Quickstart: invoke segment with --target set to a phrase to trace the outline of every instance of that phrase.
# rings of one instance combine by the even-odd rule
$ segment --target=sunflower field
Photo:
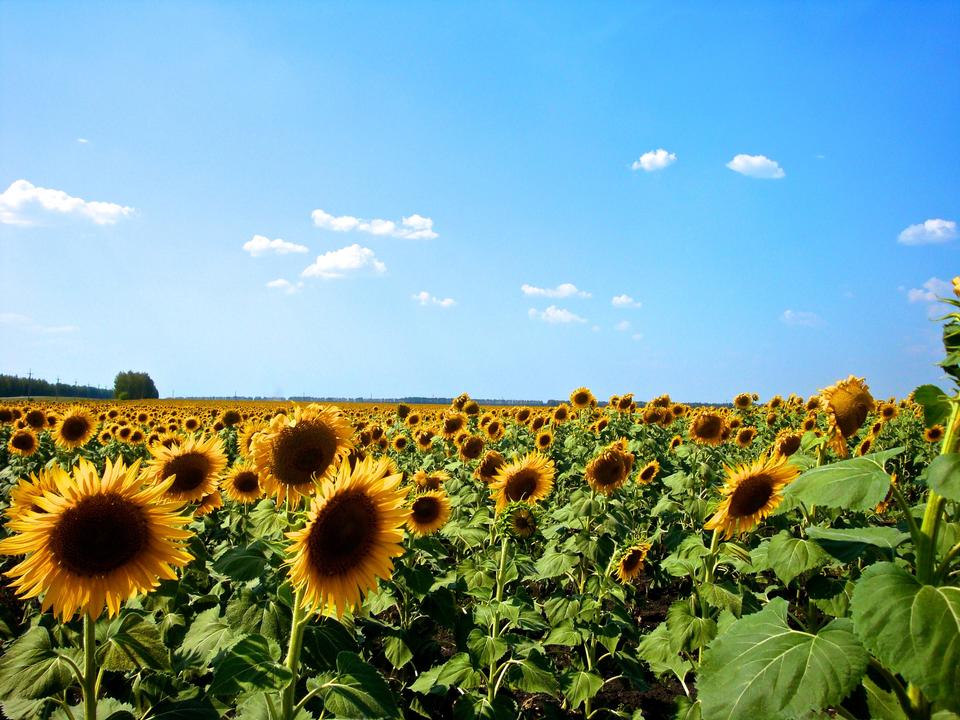
[[[305,720],[325,718],[841,718],[907,720],[958,718],[960,701],[960,402],[956,390],[923,385],[904,400],[874,398],[865,379],[850,376],[808,398],[737,395],[729,405],[690,407],[663,395],[642,403],[628,393],[602,402],[580,387],[560,406],[484,408],[464,393],[448,406],[329,405],[255,402],[9,402],[0,408],[0,494],[3,582],[0,591],[0,708],[7,719]],[[950,299],[944,329],[946,375],[960,382],[960,300]]]

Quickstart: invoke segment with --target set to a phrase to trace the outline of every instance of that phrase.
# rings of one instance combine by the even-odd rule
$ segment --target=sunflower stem
[[[499,605],[502,600],[504,585],[503,578],[505,574],[508,549],[508,536],[504,534],[501,541],[501,550],[498,568],[495,579],[496,581],[496,604],[493,609],[492,617],[491,638],[495,641],[499,636],[500,629],[499,624]],[[496,691],[496,686],[494,680],[496,673],[496,660],[491,660],[488,675],[488,701],[492,703],[494,699]]]
[[[97,712],[97,679],[95,622],[89,614],[84,614],[83,641],[84,663],[82,690],[84,705],[84,720],[96,720]]]
[[[917,566],[917,576],[921,583],[928,584],[933,580],[937,551],[936,542],[943,509],[946,500],[932,489],[929,492],[920,532],[922,539],[921,545],[918,549]],[[960,400],[955,398],[952,402],[951,413],[941,449],[941,455],[948,454],[955,452],[958,439],[957,426],[960,419]]]
[[[297,588],[294,597],[294,602],[290,636],[285,664],[291,673],[291,678],[283,693],[281,700],[281,720],[293,720],[295,709],[295,694],[299,678],[298,673],[300,656],[302,648],[305,628],[308,615],[301,605],[301,589]]]

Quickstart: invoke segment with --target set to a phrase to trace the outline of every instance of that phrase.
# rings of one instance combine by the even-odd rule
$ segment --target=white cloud
[[[71,325],[47,326],[36,323],[31,317],[17,313],[5,312],[0,314],[0,325],[4,325],[16,327],[30,332],[42,334],[61,334],[75,332],[79,329],[77,326]]]
[[[812,312],[802,311],[796,311],[791,309],[787,309],[781,314],[780,318],[783,323],[793,326],[804,326],[811,327],[821,324],[821,318],[816,314]]]
[[[565,309],[552,305],[543,311],[539,311],[533,308],[529,309],[528,314],[531,319],[538,320],[551,324],[586,323],[585,319]]]
[[[15,225],[34,225],[36,212],[41,211],[82,216],[99,225],[115,224],[119,219],[135,214],[134,208],[108,202],[88,201],[72,196],[60,190],[38,187],[26,180],[21,179],[12,183],[0,196],[0,223]]]
[[[415,213],[407,217],[403,217],[399,223],[392,221],[380,219],[366,220],[348,215],[340,216],[334,216],[321,209],[315,209],[311,214],[315,226],[337,232],[346,232],[357,231],[379,236],[388,236],[407,239],[432,239],[439,236],[433,229],[433,220]]]
[[[634,333],[631,338],[635,341],[639,341],[643,339],[643,335],[640,333]]]
[[[88,144],[89,140],[85,138],[78,138],[77,137],[76,142],[80,144]]]
[[[785,173],[776,161],[761,155],[738,154],[726,165],[729,169],[749,177],[764,179],[779,179],[784,177]]]
[[[301,277],[319,277],[323,279],[332,279],[341,278],[349,273],[353,273],[368,269],[375,273],[381,274],[387,271],[384,263],[377,259],[373,251],[357,244],[352,245],[318,256],[315,262],[303,270]]]
[[[521,285],[521,290],[524,295],[535,297],[562,298],[572,297],[591,298],[591,293],[579,290],[574,284],[568,283],[563,283],[554,288],[542,288],[526,284]]]
[[[303,287],[303,281],[293,283],[283,278],[276,279],[266,283],[267,288],[280,290],[289,295],[295,294],[297,292]]]
[[[935,277],[931,277],[919,288],[911,289],[907,291],[908,301],[912,303],[919,302],[936,302],[939,297],[948,297],[952,295],[952,284]]]
[[[421,306],[433,305],[445,308],[453,307],[457,303],[453,298],[446,298],[440,299],[432,295],[426,291],[422,291],[413,295],[412,299],[418,301]]]
[[[278,238],[273,240],[261,235],[254,235],[252,239],[243,244],[242,249],[254,257],[269,253],[279,254],[304,253],[308,251],[307,246],[286,241]]]
[[[898,242],[905,245],[913,245],[936,244],[949,242],[957,237],[957,223],[953,221],[940,219],[928,219],[922,223],[911,225],[902,231],[898,237]]]
[[[622,294],[612,297],[611,303],[614,307],[623,308],[641,308],[642,303],[633,299],[632,297],[626,294]]]
[[[640,158],[632,163],[631,169],[636,171],[642,169],[647,172],[657,171],[665,168],[676,161],[677,157],[674,153],[670,153],[661,147],[660,149],[653,151],[649,151],[640,156]]]
[[[626,320],[622,320],[614,326],[614,329],[620,332],[625,332],[629,331],[631,327],[631,323]]]

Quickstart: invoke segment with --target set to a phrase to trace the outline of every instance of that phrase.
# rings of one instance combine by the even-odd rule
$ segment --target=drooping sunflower
[[[596,404],[596,399],[591,391],[587,388],[581,386],[572,392],[569,399],[572,406],[577,409],[580,410],[597,405]]]
[[[660,466],[658,460],[650,460],[640,471],[637,476],[637,483],[644,485],[648,484],[658,476],[660,470]]]
[[[585,473],[586,482],[595,491],[605,495],[610,495],[625,483],[633,469],[634,457],[633,453],[629,452],[624,439],[620,439],[610,444],[588,463]]]
[[[266,429],[253,440],[253,458],[259,472],[262,486],[267,494],[276,498],[277,503],[285,503],[296,506],[306,497],[313,495],[320,483],[334,476],[338,466],[353,449],[353,430],[349,420],[338,408],[312,404],[305,407],[298,406],[291,415],[275,416]]]
[[[176,476],[166,491],[171,498],[183,501],[198,501],[216,490],[219,477],[228,462],[221,441],[215,436],[211,436],[204,440],[191,436],[179,443],[167,448],[158,444],[150,447],[153,457],[147,468],[147,472],[158,482]]]
[[[496,502],[496,513],[501,512],[511,502],[519,502],[536,503],[548,496],[552,489],[555,471],[554,462],[539,452],[532,452],[499,468],[490,484],[491,493]]]
[[[440,489],[444,483],[449,479],[449,474],[443,470],[426,471],[420,470],[413,475],[413,481],[417,489],[423,491],[431,491]]]
[[[676,435],[670,440],[669,448],[671,451],[676,449],[683,443],[683,439],[680,435]]]
[[[724,496],[714,514],[705,525],[706,529],[721,530],[726,538],[753,528],[782,502],[781,490],[799,475],[799,467],[787,463],[786,457],[774,455],[769,458],[762,456],[752,464],[744,464],[734,468],[728,467],[725,483],[720,492]]]
[[[719,445],[723,440],[723,436],[726,429],[725,419],[720,415],[716,413],[708,411],[700,411],[692,418],[689,429],[689,435],[691,439],[698,443],[712,445]]]
[[[287,549],[291,583],[297,588],[302,606],[313,610],[330,608],[340,617],[346,609],[359,606],[364,592],[375,588],[378,578],[389,578],[393,569],[392,558],[403,554],[403,526],[409,514],[404,507],[404,493],[398,489],[401,474],[377,478],[373,462],[369,460],[360,461],[352,472],[346,463],[341,463],[335,480],[325,479],[312,504],[306,527],[286,535],[293,541]]]
[[[494,450],[489,450],[483,456],[474,472],[475,476],[486,484],[490,484],[493,480],[500,468],[506,464],[506,461],[502,454]]]
[[[520,538],[525,539],[534,535],[538,528],[538,521],[536,513],[532,510],[530,506],[523,503],[514,503],[512,506],[507,508],[508,518],[508,527],[511,533]]]
[[[81,447],[92,438],[96,430],[96,420],[84,407],[75,406],[57,422],[53,435],[57,445],[70,449]]]
[[[432,490],[415,495],[410,505],[406,523],[409,530],[414,535],[425,536],[436,532],[442,528],[449,519],[451,510],[448,496],[443,490]]]
[[[814,430],[817,426],[817,419],[815,415],[808,415],[801,424],[801,428],[804,432],[808,432]]]
[[[800,449],[802,438],[801,433],[788,430],[784,430],[777,434],[774,444],[774,453],[786,457],[792,456]]]
[[[15,431],[11,436],[7,445],[8,449],[11,453],[26,457],[33,455],[39,447],[39,442],[33,431],[27,428],[23,428]]]
[[[256,502],[263,494],[258,473],[255,466],[250,463],[240,461],[233,465],[226,475],[222,482],[222,487],[230,498],[240,503],[245,504]]]
[[[221,491],[216,491],[203,497],[197,506],[194,512],[195,517],[202,517],[211,513],[223,505]]]
[[[651,544],[647,542],[640,542],[624,550],[617,564],[616,574],[622,582],[629,582],[638,576],[642,571],[644,566],[644,562],[651,547]]]
[[[470,461],[479,458],[483,452],[484,448],[484,439],[478,435],[467,435],[459,445],[459,453],[461,458],[465,461]]]
[[[854,435],[864,423],[869,413],[873,411],[875,403],[863,378],[857,378],[851,374],[846,380],[842,380],[827,388],[820,391],[821,404],[829,419],[829,429],[832,447],[839,456],[844,457],[848,455],[846,440]]]
[[[170,499],[166,493],[170,481],[142,486],[139,460],[128,468],[121,462],[114,465],[108,458],[102,478],[89,460],[81,459],[71,473],[61,472],[54,476],[55,487],[32,500],[43,512],[30,511],[7,524],[16,533],[0,542],[0,553],[27,557],[7,572],[20,596],[26,599],[42,596],[42,611],[52,608],[54,615],[65,621],[80,613],[97,619],[106,607],[109,616],[116,616],[123,602],[158,585],[160,579],[176,579],[175,567],[182,567],[192,559],[183,544],[192,534],[183,527],[190,522],[190,516],[177,514],[182,503]]]

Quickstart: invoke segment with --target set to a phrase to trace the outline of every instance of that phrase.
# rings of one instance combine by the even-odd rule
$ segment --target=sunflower
[[[753,427],[743,427],[737,432],[736,439],[736,443],[739,447],[744,448],[748,447],[752,442],[756,435],[756,429]]]
[[[854,435],[864,423],[868,415],[874,408],[874,400],[863,378],[857,378],[851,375],[845,380],[839,381],[832,386],[820,391],[822,407],[828,416],[830,425],[831,444],[838,455],[845,458],[848,454],[846,440]]]
[[[371,460],[364,460],[352,472],[346,463],[340,464],[336,480],[324,479],[312,504],[306,527],[286,535],[293,541],[288,548],[291,582],[297,589],[301,606],[312,609],[330,608],[340,617],[346,609],[359,606],[364,592],[376,588],[377,578],[390,578],[393,568],[392,558],[403,554],[403,525],[409,515],[404,506],[404,493],[398,489],[401,474],[377,478]]]
[[[202,517],[211,513],[223,505],[221,491],[216,491],[203,497],[194,512],[194,517]]]
[[[46,413],[40,409],[30,409],[24,415],[24,421],[30,428],[37,431],[42,430],[46,427],[47,423]]]
[[[749,408],[753,404],[753,399],[751,393],[740,393],[734,398],[733,403],[736,408],[741,410]]]
[[[64,622],[80,612],[96,620],[106,607],[110,617],[117,615],[123,602],[158,585],[160,579],[176,579],[175,567],[182,567],[193,558],[182,545],[192,534],[183,528],[191,517],[177,514],[181,503],[169,499],[167,492],[170,482],[142,487],[139,460],[128,468],[121,462],[113,465],[108,458],[103,476],[99,476],[94,465],[82,457],[72,473],[62,472],[55,475],[55,490],[46,490],[32,501],[44,512],[31,512],[7,524],[16,534],[0,541],[0,553],[27,557],[7,572],[22,599],[42,596],[41,611],[50,609]]]
[[[808,432],[814,430],[817,426],[817,419],[815,415],[808,415],[801,424],[801,428],[804,432]]]
[[[39,442],[33,431],[27,428],[22,428],[14,432],[9,439],[7,447],[10,452],[22,456],[27,457],[33,455],[37,450],[39,446]]]
[[[163,481],[174,476],[173,482],[168,487],[168,493],[171,498],[183,501],[198,501],[216,490],[218,478],[226,466],[227,462],[221,441],[214,435],[205,440],[189,437],[181,443],[166,448],[161,445],[153,445],[150,450],[153,457],[148,466],[147,471],[156,481]]]
[[[691,439],[698,443],[712,445],[719,445],[722,441],[726,425],[724,418],[719,414],[707,411],[700,411],[693,418],[690,424],[689,431],[689,435]]]
[[[802,438],[802,433],[784,430],[777,434],[774,444],[774,453],[784,457],[788,457],[794,454],[800,449]]]
[[[859,456],[863,456],[869,453],[872,447],[874,438],[871,436],[867,436],[861,443],[858,447],[856,453]]]
[[[40,469],[39,475],[31,475],[29,479],[21,479],[16,486],[10,489],[10,503],[5,512],[9,519],[16,519],[25,517],[31,512],[41,513],[46,512],[35,504],[35,500],[40,497],[47,491],[55,491],[58,475],[67,473],[60,465],[53,465],[49,468]]]
[[[882,404],[879,409],[879,415],[885,422],[893,419],[898,415],[898,409],[895,404],[887,402]]]
[[[549,430],[543,430],[536,435],[535,442],[536,448],[540,450],[546,450],[552,445],[554,438],[553,433]]]
[[[753,528],[782,502],[781,490],[798,476],[800,468],[787,463],[787,458],[775,455],[768,458],[761,455],[753,464],[744,464],[734,468],[728,466],[726,481],[720,492],[724,496],[714,514],[705,525],[706,529],[723,531],[725,539]]]
[[[195,417],[191,416],[184,420],[183,427],[189,432],[195,432],[200,429],[201,424],[199,420]]]
[[[553,410],[552,415],[553,421],[556,423],[562,423],[568,420],[570,416],[570,409],[568,405],[564,404],[560,404]]]
[[[674,450],[678,448],[683,442],[683,438],[679,435],[675,435],[671,440],[669,444],[669,449]]]
[[[537,517],[529,505],[522,503],[512,503],[513,507],[508,507],[507,511],[509,515],[508,526],[510,531],[516,536],[525,539],[530,537],[538,530],[538,522]]]
[[[480,461],[474,473],[475,476],[486,484],[490,484],[493,480],[500,468],[506,464],[505,459],[502,454],[494,450],[489,450],[484,455]]]
[[[262,490],[258,473],[255,466],[250,463],[241,461],[233,465],[222,482],[223,488],[231,499],[244,504],[256,502],[262,495]]]
[[[519,502],[536,503],[548,496],[552,489],[555,471],[553,461],[538,452],[532,452],[519,459],[501,466],[490,483],[491,493],[496,502],[496,512],[500,512],[511,502]]]
[[[439,470],[429,472],[421,470],[415,473],[413,477],[413,481],[418,490],[438,490],[449,478],[447,471]]]
[[[924,434],[925,440],[930,443],[937,443],[942,439],[945,433],[944,427],[938,424],[924,430]]]
[[[660,466],[658,460],[651,460],[639,471],[637,478],[637,483],[644,485],[648,484],[658,476],[660,470]]]
[[[626,440],[620,439],[610,444],[596,457],[588,463],[585,473],[585,478],[589,486],[595,491],[608,496],[624,484],[632,471],[635,456],[627,450]]]
[[[334,476],[338,466],[353,448],[352,431],[349,421],[338,408],[311,404],[305,407],[298,406],[290,416],[275,416],[263,433],[254,438],[253,457],[265,492],[275,497],[278,504],[284,502],[296,506],[316,491],[318,484]]]
[[[453,438],[467,426],[467,416],[458,412],[456,413],[448,413],[443,416],[442,421],[442,427],[441,431],[445,439],[449,440]]]
[[[889,508],[893,500],[894,494],[894,488],[897,484],[897,476],[894,474],[890,476],[891,483],[891,487],[888,491],[884,499],[875,507],[874,512],[877,514],[884,514]]]
[[[629,582],[638,576],[643,570],[644,562],[651,547],[651,544],[647,542],[640,542],[626,549],[620,558],[617,564],[616,574],[622,582]]]
[[[398,434],[393,438],[392,442],[392,446],[395,451],[400,452],[404,450],[409,444],[409,440],[406,436],[402,434]]]
[[[87,443],[93,436],[96,430],[96,420],[87,410],[81,407],[74,407],[55,425],[54,438],[57,444],[68,449],[72,449],[80,447]]]
[[[449,519],[451,510],[449,499],[443,490],[430,490],[416,495],[409,507],[409,514],[406,521],[407,527],[411,533],[420,536],[430,535],[442,528]]]
[[[461,458],[465,461],[470,461],[479,458],[483,452],[484,448],[484,439],[478,435],[467,435],[459,445],[459,453]]]
[[[596,404],[596,399],[591,391],[585,387],[580,387],[572,392],[569,399],[574,408],[580,410],[597,405]]]

